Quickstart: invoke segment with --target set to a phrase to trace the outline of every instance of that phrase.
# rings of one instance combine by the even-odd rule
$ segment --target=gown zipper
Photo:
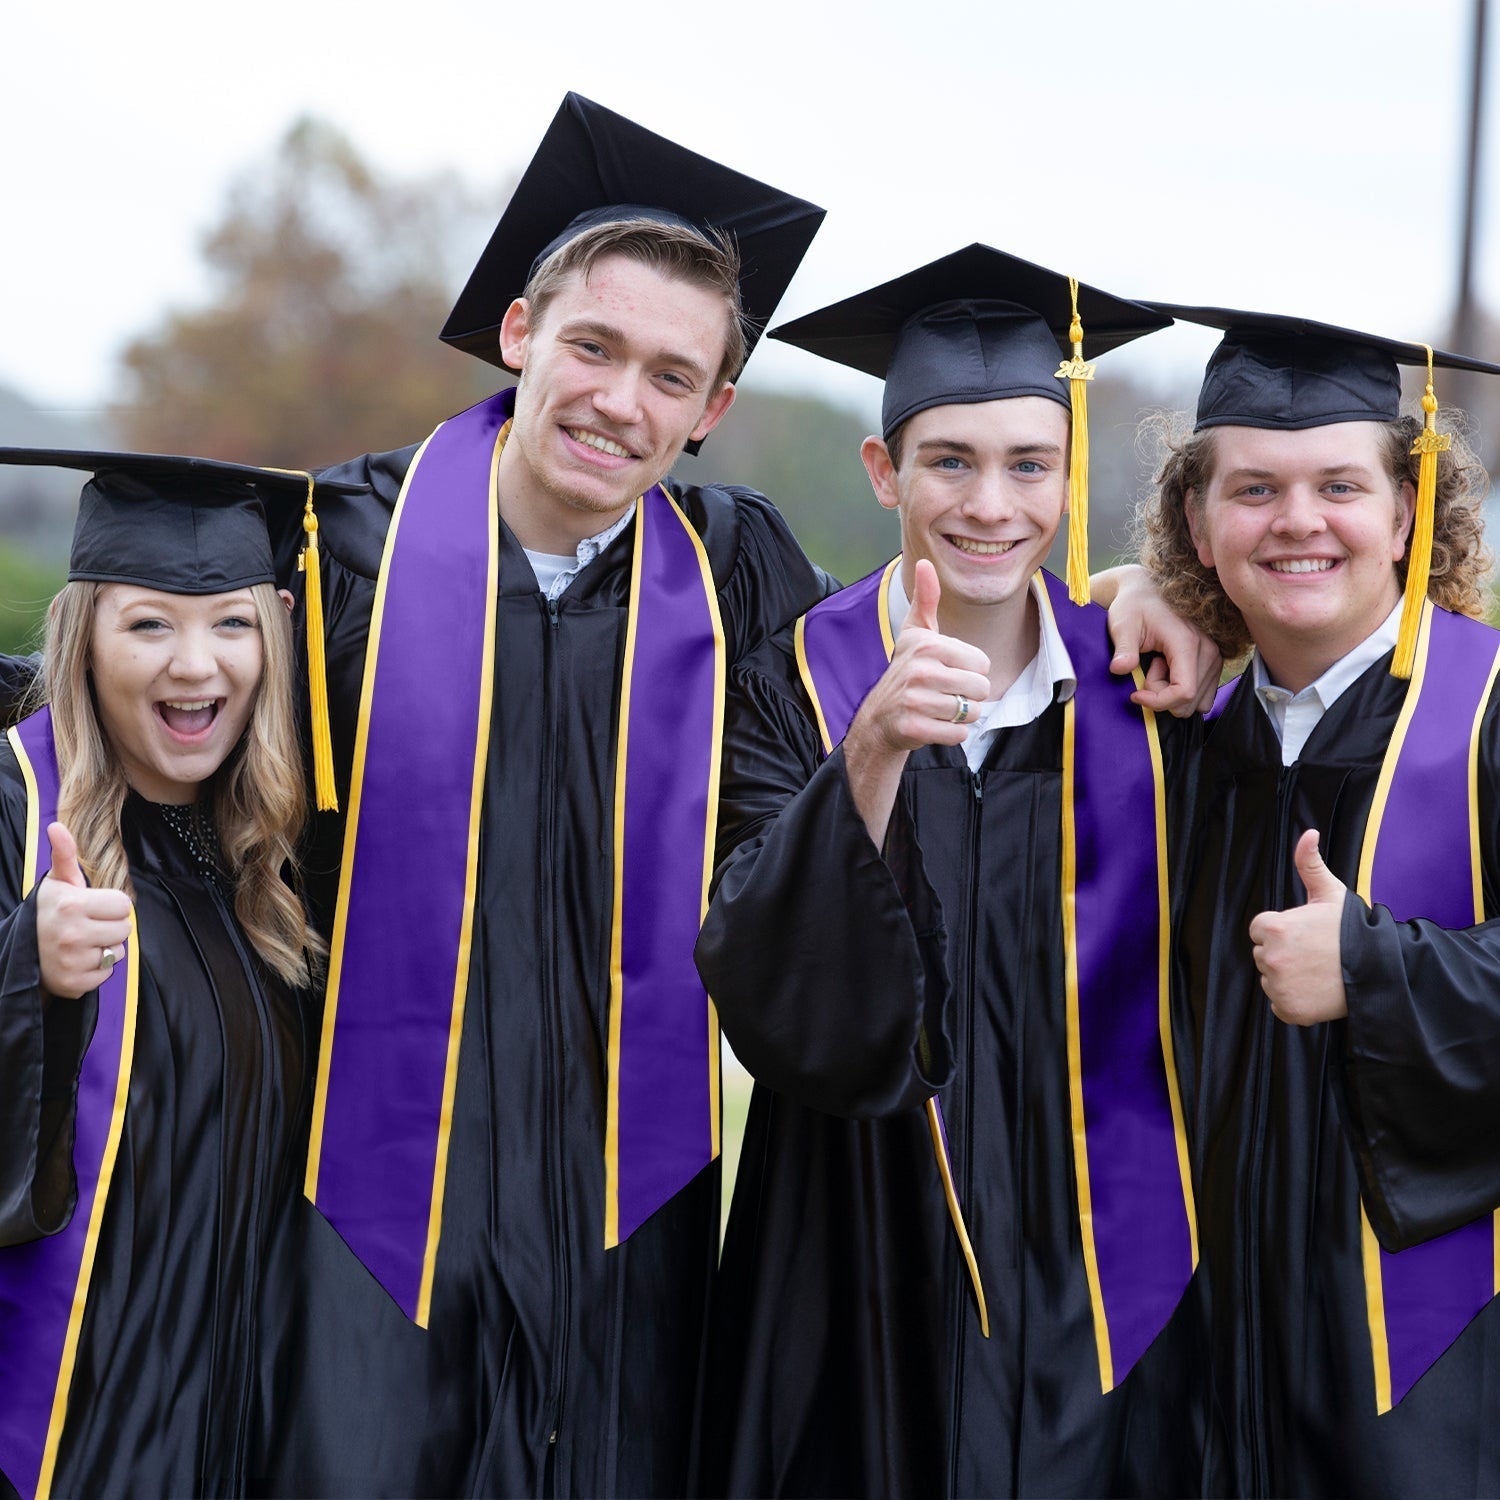
[[[1251,1138],[1251,1156],[1246,1187],[1247,1229],[1245,1249],[1246,1349],[1250,1379],[1248,1423],[1252,1494],[1267,1495],[1269,1463],[1263,1418],[1263,1369],[1260,1330],[1261,1282],[1260,1248],[1265,1145],[1271,1076],[1274,1019],[1268,1003],[1261,1009],[1255,1029],[1257,1040]],[[1283,767],[1278,772],[1276,794],[1276,826],[1272,865],[1272,886],[1261,909],[1274,910],[1285,906],[1283,869],[1288,855],[1286,832],[1289,810],[1296,781],[1295,768]]]
[[[545,1002],[549,1064],[543,1071],[552,1146],[547,1155],[551,1194],[554,1296],[553,1349],[548,1397],[548,1430],[543,1458],[542,1493],[549,1496],[556,1492],[556,1462],[564,1412],[570,1295],[566,1247],[566,1193],[563,1172],[558,1168],[565,1140],[562,1110],[563,1030],[558,1012],[559,989],[554,960],[544,966]],[[546,599],[548,629],[544,632],[543,741],[541,748],[542,869],[555,870],[557,795],[556,779],[558,706],[560,691],[560,610],[557,598]],[[545,951],[554,956],[559,950],[555,916],[555,887],[549,885],[546,919]]]

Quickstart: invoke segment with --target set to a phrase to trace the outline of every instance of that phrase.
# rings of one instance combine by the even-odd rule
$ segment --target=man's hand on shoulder
[[[1092,599],[1108,609],[1109,628],[1115,651],[1110,670],[1121,676],[1134,672],[1148,653],[1157,653],[1144,667],[1144,685],[1131,694],[1134,703],[1182,718],[1207,711],[1213,700],[1223,668],[1223,658],[1212,640],[1168,609],[1147,570],[1131,563],[1095,575],[1090,579]]]

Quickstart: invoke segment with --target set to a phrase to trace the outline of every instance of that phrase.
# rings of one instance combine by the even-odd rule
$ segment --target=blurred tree
[[[451,174],[400,183],[379,175],[334,126],[305,117],[290,128],[268,162],[244,172],[231,187],[223,220],[205,236],[203,253],[217,283],[218,300],[206,309],[169,312],[159,327],[131,343],[122,355],[125,395],[111,413],[126,444],[137,449],[189,453],[289,467],[316,465],[417,440],[444,418],[504,383],[499,372],[438,342],[438,331],[493,218]]]
[[[64,569],[38,563],[20,549],[0,543],[0,654],[24,654],[39,649],[42,627],[48,602],[64,582]]]

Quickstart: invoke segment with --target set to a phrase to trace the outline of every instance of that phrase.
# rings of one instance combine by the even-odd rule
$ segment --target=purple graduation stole
[[[360,708],[305,1193],[410,1318],[426,1327],[441,1226],[448,1148],[470,965],[491,712],[499,558],[497,471],[514,399],[507,390],[440,425],[415,456],[392,519],[375,598]],[[705,907],[715,836],[726,655],[716,593],[702,542],[668,493],[656,485],[638,503],[616,766],[604,1245],[617,1245],[719,1154],[717,1015],[696,975],[692,950]]]
[[[1478,755],[1480,726],[1500,662],[1500,634],[1477,621],[1439,609],[1425,603],[1415,664],[1405,700],[1386,752],[1362,846],[1356,892],[1367,902],[1387,905],[1397,921],[1423,917],[1449,929],[1467,928],[1485,920],[1478,818]],[[1384,1413],[1400,1401],[1500,1288],[1500,1213],[1489,1214],[1448,1233],[1395,1254],[1381,1249],[1361,1208],[1364,1270],[1378,1412]]]
[[[78,1198],[68,1224],[56,1234],[26,1244],[0,1249],[0,1468],[25,1498],[50,1494],[102,1221],[124,1122],[134,1042],[138,984],[137,936],[133,919],[125,955],[98,987],[96,1022],[80,1067],[76,1097],[73,1157]],[[26,784],[27,810],[22,891],[27,895],[52,866],[47,826],[56,819],[59,786],[50,710],[44,707],[7,732]]]
[[[1043,600],[1073,660],[1079,689],[1065,706],[1062,815],[1062,886],[1071,1118],[1082,1242],[1104,1392],[1124,1378],[1168,1320],[1197,1263],[1195,1215],[1168,1010],[1169,921],[1164,782],[1154,714],[1129,702],[1128,688],[1108,672],[1111,653],[1102,610],[1071,605],[1065,585],[1043,571]],[[888,581],[900,559],[814,608],[797,626],[797,657],[828,751],[843,735],[867,692],[885,669],[893,644],[886,604]],[[928,1111],[950,1210],[983,1308],[976,1264],[961,1222],[935,1099]]]

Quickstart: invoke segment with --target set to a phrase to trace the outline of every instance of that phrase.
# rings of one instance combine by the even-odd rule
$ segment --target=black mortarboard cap
[[[442,330],[441,339],[504,369],[497,333],[508,306],[522,293],[536,265],[574,236],[595,224],[642,217],[730,233],[741,256],[740,294],[749,354],[774,311],[824,217],[824,210],[697,154],[571,91],[564,99]]]
[[[305,505],[309,488],[306,474],[284,474],[244,465],[190,457],[93,451],[0,448],[0,464],[80,469],[93,474],[82,490],[68,569],[69,580],[131,583],[179,594],[219,593],[275,580],[265,509],[267,504]],[[356,492],[361,486],[319,483],[316,494]]]
[[[1149,305],[1175,319],[1225,331],[1225,336],[1208,362],[1200,392],[1195,424],[1198,429],[1224,425],[1293,430],[1354,421],[1391,421],[1400,414],[1401,384],[1397,365],[1427,366],[1428,346],[1363,333],[1302,318],[1219,308],[1192,307],[1155,302]],[[1500,366],[1473,358],[1432,350],[1432,364],[1436,366],[1500,375]]]
[[[1059,377],[1059,355],[1071,353],[1070,328],[1075,315],[1070,278],[978,242],[908,273],[774,329],[770,336],[886,380],[881,425],[886,438],[908,418],[929,407],[1038,395],[1070,405],[1068,380]],[[1076,308],[1089,355],[1103,353],[1170,324],[1170,317],[1079,283]]]

